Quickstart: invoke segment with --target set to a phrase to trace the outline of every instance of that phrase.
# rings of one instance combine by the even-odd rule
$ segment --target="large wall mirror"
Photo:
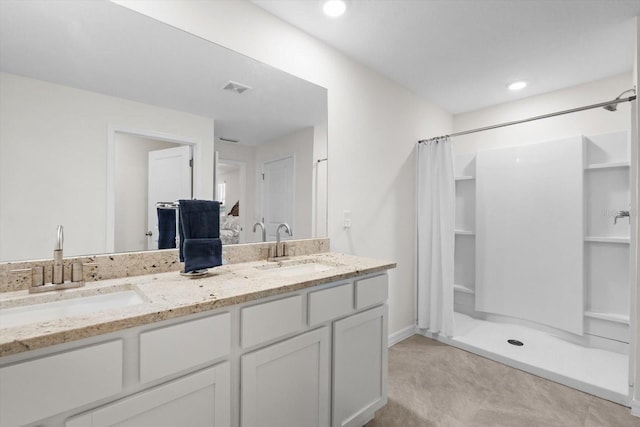
[[[221,235],[225,244],[263,241],[261,230],[253,224],[264,222],[267,240],[275,239],[275,224],[289,222],[295,238],[324,237],[327,231],[327,90],[109,1],[3,0],[0,4],[0,261],[51,258],[58,224],[65,226],[64,256],[157,249],[157,202],[170,202],[182,198],[215,199],[222,202]]]

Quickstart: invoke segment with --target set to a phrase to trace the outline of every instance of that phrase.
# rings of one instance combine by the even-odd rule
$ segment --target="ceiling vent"
[[[223,137],[219,137],[219,140],[225,142],[234,143],[238,143],[239,141],[239,140]]]
[[[234,92],[238,94],[242,94],[246,91],[251,89],[251,87],[237,82],[232,81],[228,81],[226,85],[222,89]]]

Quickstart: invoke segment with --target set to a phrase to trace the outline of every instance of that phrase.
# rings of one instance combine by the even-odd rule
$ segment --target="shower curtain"
[[[453,293],[455,224],[455,183],[451,145],[450,139],[446,137],[417,143],[417,250],[418,326],[422,329],[426,329],[431,333],[438,333],[451,337],[454,331],[453,300]]]

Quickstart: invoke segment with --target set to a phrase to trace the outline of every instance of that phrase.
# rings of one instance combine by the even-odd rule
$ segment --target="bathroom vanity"
[[[130,305],[91,311],[77,316],[8,327],[0,326],[0,427],[28,425],[78,427],[117,426],[363,426],[386,401],[387,365],[387,269],[396,267],[393,263],[334,253],[318,253],[275,262],[259,261],[231,264],[214,269],[209,277],[193,280],[173,272],[91,282],[83,288],[55,293],[66,300],[130,292],[136,295]],[[28,304],[26,291],[0,293],[0,308]]]

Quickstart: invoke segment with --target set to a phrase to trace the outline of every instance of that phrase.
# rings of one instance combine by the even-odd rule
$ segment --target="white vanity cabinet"
[[[374,412],[386,403],[387,371],[387,274],[376,273],[316,286],[197,314],[149,324],[0,359],[0,427],[32,426],[45,427],[181,426],[214,427],[361,427],[373,417]]]
[[[64,427],[145,427],[205,426],[218,427],[227,427],[231,425],[230,372],[229,361],[217,365],[122,399],[68,420]]]

